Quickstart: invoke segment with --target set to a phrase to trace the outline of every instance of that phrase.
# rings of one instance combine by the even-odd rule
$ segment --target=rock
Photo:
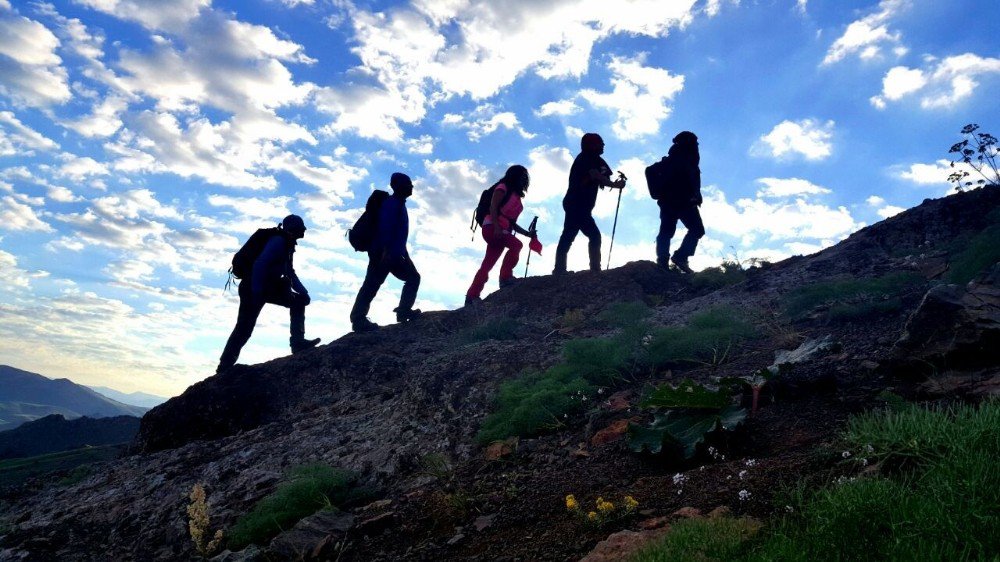
[[[210,559],[213,562],[260,562],[266,560],[263,550],[259,547],[255,545],[251,545],[246,548],[237,552],[226,550]],[[0,552],[0,559],[7,559],[2,557],[2,552]]]
[[[447,545],[452,546],[458,543],[464,539],[465,537],[466,536],[462,533],[458,533],[452,537],[447,541]]]
[[[497,515],[494,514],[477,517],[474,522],[473,525],[477,532],[480,532],[492,525]]]
[[[685,506],[673,512],[672,516],[678,518],[683,518],[698,519],[703,518],[702,512],[698,509],[690,506]]]
[[[505,440],[493,442],[486,447],[484,454],[486,461],[495,461],[510,455],[513,454],[517,444],[517,437]]]
[[[595,548],[579,562],[615,562],[627,559],[650,542],[663,536],[669,531],[669,527],[659,528],[660,529],[638,531],[624,530],[613,534],[603,541],[597,544]]]
[[[957,373],[953,372],[930,378],[918,387],[921,392],[933,397],[944,396],[963,396],[980,398],[991,396],[1000,396],[1000,374],[990,373]]]
[[[334,511],[322,511],[300,521],[291,529],[280,534],[271,541],[268,548],[269,555],[274,555],[288,559],[311,559],[319,557],[326,547],[340,540],[354,525],[355,517],[349,513]]]
[[[861,367],[869,371],[873,371],[877,369],[879,365],[877,362],[870,360],[863,360],[860,364]]]
[[[618,412],[626,410],[631,407],[629,400],[631,392],[627,391],[621,391],[611,395],[605,403],[605,407],[612,412]]]
[[[718,506],[710,511],[708,514],[708,518],[713,519],[729,516],[731,513],[731,509],[727,506]]]
[[[361,513],[366,513],[376,511],[381,511],[391,506],[393,502],[391,499],[384,499],[382,500],[377,500],[357,509],[356,512]]]
[[[357,528],[358,532],[364,535],[374,535],[380,533],[393,525],[397,514],[393,511],[389,511],[375,516],[358,523]]]
[[[783,365],[791,365],[808,361],[812,359],[817,355],[821,353],[831,352],[835,350],[840,346],[833,340],[832,336],[828,334],[822,338],[807,340],[794,350],[780,350],[775,353],[775,361],[768,369],[777,374],[779,368]]]
[[[639,527],[644,530],[650,530],[663,528],[669,525],[670,518],[666,516],[661,516],[659,517],[652,517],[644,520],[639,523]]]
[[[571,457],[576,458],[585,458],[590,457],[590,453],[583,448],[583,444],[579,448],[575,449],[570,453]]]
[[[608,426],[594,434],[590,441],[593,446],[597,446],[616,441],[622,438],[626,432],[629,424],[629,419],[620,419],[614,421]]]

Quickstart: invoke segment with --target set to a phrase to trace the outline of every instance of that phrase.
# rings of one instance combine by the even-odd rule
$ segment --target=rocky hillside
[[[69,489],[39,480],[0,499],[0,560],[183,559],[197,556],[188,532],[187,498],[195,483],[206,489],[213,528],[229,529],[295,467],[321,463],[355,472],[369,493],[366,500],[336,513],[321,512],[264,544],[220,555],[223,560],[294,559],[302,556],[344,560],[457,559],[562,560],[582,558],[613,531],[645,528],[685,507],[767,517],[773,510],[771,498],[779,487],[830,469],[816,448],[830,441],[850,414],[879,406],[887,395],[912,399],[976,399],[1000,391],[1000,275],[996,255],[1000,189],[987,188],[932,201],[865,229],[824,252],[736,272],[683,276],[640,261],[606,272],[530,278],[469,308],[426,314],[416,322],[367,334],[351,334],[312,351],[212,376],[144,415],[133,455],[113,461]],[[560,365],[571,342],[615,337],[625,329],[608,320],[609,305],[625,302],[647,307],[648,355],[704,311],[746,319],[753,330],[698,361],[639,362],[576,395],[581,401],[537,430],[488,446],[475,436],[495,408],[500,383]],[[700,383],[748,375],[778,364],[776,353],[796,350],[794,365],[766,386],[759,411],[710,450],[700,446],[691,460],[633,453],[623,435],[629,424],[646,424],[653,416],[639,404],[654,386],[689,378]],[[641,516],[608,526],[583,525],[565,512],[565,495],[583,498],[633,496]]]
[[[84,447],[128,443],[132,441],[138,432],[140,420],[133,416],[118,416],[103,418],[82,417],[69,420],[58,414],[54,414],[21,425],[13,430],[0,432],[0,459],[28,457]]]

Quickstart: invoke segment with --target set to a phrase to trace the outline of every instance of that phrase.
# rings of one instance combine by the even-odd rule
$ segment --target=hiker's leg
[[[487,244],[486,253],[480,267],[475,276],[471,286],[467,292],[467,296],[472,297],[479,297],[487,282],[489,277],[489,273],[495,265],[504,250],[504,245],[493,238],[492,225],[482,228],[483,237]]]
[[[241,282],[238,289],[240,300],[237,322],[228,340],[220,357],[220,367],[226,368],[235,364],[242,348],[247,342],[251,336],[260,312],[263,306],[263,301],[255,303],[251,293],[251,281],[248,277]]]
[[[501,265],[499,277],[500,280],[510,279],[514,277],[514,269],[519,260],[519,254],[524,244],[512,234],[504,234],[504,246],[507,250]]]
[[[564,222],[564,227],[559,240],[556,251],[554,273],[562,273],[566,272],[567,266],[567,258],[568,252],[575,238],[580,230],[577,218],[574,213],[567,211]]]
[[[407,311],[411,310],[415,302],[421,278],[412,261],[408,256],[404,259],[398,260],[391,268],[391,273],[397,278],[404,282],[399,305],[397,311]]]
[[[676,253],[677,256],[686,259],[691,257],[694,253],[699,240],[705,235],[705,231],[699,210],[696,206],[692,206],[678,213],[680,220],[688,230],[681,244]]]
[[[588,250],[591,271],[600,271],[602,237],[600,232],[592,215],[589,214],[580,220],[580,229],[588,238]]]
[[[276,285],[273,291],[269,291],[266,295],[266,302],[275,304],[288,308],[290,317],[290,344],[294,345],[305,340],[305,307],[309,304],[311,299],[306,295],[293,292],[288,281],[283,279],[282,283]]]
[[[660,226],[658,234],[656,238],[656,253],[657,263],[664,266],[668,265],[670,256],[670,242],[676,231],[676,224],[678,217],[674,210],[662,202],[659,202],[660,212]]]
[[[358,294],[354,305],[350,314],[350,319],[353,324],[367,318],[371,303],[381,286],[384,282],[389,272],[388,268],[382,266],[381,261],[381,255],[374,252],[369,252],[369,262],[364,281]]]

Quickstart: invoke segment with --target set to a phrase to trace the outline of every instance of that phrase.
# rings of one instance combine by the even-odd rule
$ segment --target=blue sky
[[[708,0],[567,1],[414,0],[410,2],[331,0],[79,0],[53,3],[0,0],[0,362],[87,384],[173,395],[210,374],[236,317],[237,298],[222,291],[231,255],[253,230],[293,212],[304,216],[309,230],[296,256],[297,270],[314,298],[307,312],[307,334],[330,341],[349,330],[347,314],[364,274],[365,260],[343,237],[372,189],[385,187],[393,170],[413,176],[411,254],[424,279],[417,306],[433,310],[459,307],[485,248],[467,229],[478,194],[513,163],[525,164],[533,175],[524,216],[538,215],[545,256],[532,258],[530,274],[549,273],[562,220],[560,201],[582,132],[598,132],[607,140],[606,160],[631,178],[623,198],[611,265],[652,257],[658,210],[646,194],[641,170],[664,154],[674,133],[687,129],[700,135],[707,235],[692,263],[698,270],[732,256],[776,259],[819,250],[876,221],[948,191],[947,149],[971,121],[996,134],[1000,80],[1000,18],[985,1]],[[257,362],[287,354],[287,312],[268,306],[240,362]],[[373,304],[373,321],[389,322],[400,284],[391,280]],[[616,199],[604,192],[595,212],[608,244]],[[570,254],[570,269],[584,268],[586,246],[579,240]]]

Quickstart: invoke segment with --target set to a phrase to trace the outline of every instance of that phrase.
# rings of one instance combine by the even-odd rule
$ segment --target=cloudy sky
[[[606,159],[632,179],[623,197],[612,265],[652,258],[658,211],[645,192],[642,169],[665,153],[672,136],[685,128],[700,135],[707,235],[692,262],[699,269],[733,256],[775,259],[815,251],[924,199],[947,194],[947,150],[969,121],[995,133],[999,129],[1000,40],[994,6],[985,0],[621,0],[409,0],[75,0],[56,3],[0,0],[0,362],[82,383],[170,395],[211,374],[236,316],[237,298],[222,291],[231,255],[253,230],[297,212],[310,228],[296,256],[298,272],[314,298],[307,312],[307,334],[329,341],[349,330],[348,314],[367,260],[348,246],[344,234],[373,188],[384,188],[392,171],[408,171],[417,185],[411,203],[411,254],[424,279],[417,305],[427,310],[458,307],[485,248],[467,229],[478,194],[513,163],[525,164],[533,175],[524,216],[538,216],[546,255],[532,258],[530,274],[549,273],[562,219],[560,201],[582,132],[597,131],[607,140]],[[240,361],[257,362],[287,354],[287,312],[269,305]],[[400,289],[392,280],[375,301],[372,320],[388,323]],[[608,243],[616,198],[604,192],[595,213]],[[586,251],[582,238],[571,251],[570,268],[583,268]]]

